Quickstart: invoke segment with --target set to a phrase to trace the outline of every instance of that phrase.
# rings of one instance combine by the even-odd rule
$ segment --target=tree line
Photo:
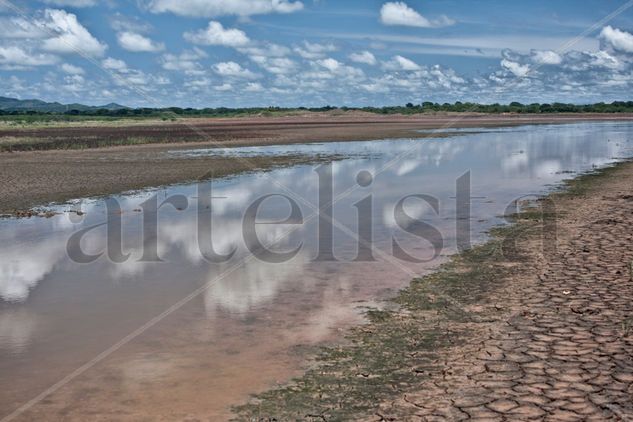
[[[410,114],[440,112],[507,113],[524,113],[537,114],[560,113],[614,113],[633,112],[633,101],[616,101],[609,103],[602,102],[593,104],[549,103],[542,104],[538,103],[524,104],[517,102],[513,102],[509,104],[482,104],[458,101],[454,103],[445,103],[425,102],[418,104],[409,103],[403,106],[367,107],[337,107],[333,106],[288,108],[278,107],[230,108],[225,107],[211,108],[182,108],[178,107],[158,108],[135,108],[80,110],[71,109],[63,112],[19,111],[0,110],[0,116],[85,116],[108,117],[157,117],[168,119],[178,116],[222,117],[250,116],[255,115],[272,115],[286,113],[306,111],[313,112],[321,112],[337,110],[344,111],[361,111],[379,114]]]

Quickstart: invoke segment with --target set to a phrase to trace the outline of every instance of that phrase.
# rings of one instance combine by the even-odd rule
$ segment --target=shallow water
[[[211,154],[234,155],[242,159],[260,155],[300,154],[345,157],[332,163],[334,197],[332,251],[337,261],[315,261],[319,244],[317,207],[320,186],[315,166],[305,165],[213,181],[211,207],[199,206],[199,186],[183,185],[112,197],[120,206],[120,211],[100,198],[54,208],[63,213],[50,219],[0,219],[0,417],[9,414],[86,363],[86,370],[62,385],[22,416],[26,419],[41,416],[81,420],[99,415],[116,419],[183,419],[187,417],[213,419],[226,417],[228,406],[247,399],[248,394],[265,389],[300,372],[304,347],[332,339],[340,329],[360,321],[365,306],[377,306],[416,275],[434,268],[456,249],[457,226],[469,223],[472,242],[480,241],[514,200],[543,192],[575,172],[581,172],[633,156],[633,123],[583,123],[465,131],[450,138],[290,145],[185,151],[192,157]],[[299,250],[292,259],[273,264],[248,253],[253,240],[245,241],[242,221],[247,206],[267,194],[283,194],[295,201],[301,212],[290,224],[272,224],[286,219],[291,209],[288,200],[275,195],[262,202],[256,234],[276,252]],[[442,233],[443,249],[434,252],[424,230],[425,240],[405,231],[395,222],[394,207],[404,196],[426,194],[430,202],[412,198],[404,202],[404,210],[411,218],[431,225]],[[227,262],[212,263],[202,255],[199,245],[199,222],[210,221],[215,252],[237,251]],[[79,230],[102,224],[110,218],[110,226],[99,226],[87,232],[80,243],[83,253],[94,254],[109,251],[90,263],[75,263],[66,250],[70,236]],[[177,201],[159,209],[157,238],[143,234],[143,227],[155,213],[138,211],[143,203],[154,196]],[[456,181],[467,174],[470,181],[470,216],[456,219]],[[375,261],[354,262],[359,245],[356,233],[366,233],[372,228]],[[111,228],[120,220],[124,256],[116,257],[116,247],[106,248],[116,231]],[[426,262],[414,262],[393,256],[393,238],[408,254]],[[140,258],[154,246],[163,262],[149,262]],[[356,204],[371,195],[371,214],[366,207],[359,218]],[[418,229],[420,224],[401,225],[411,231]],[[83,215],[63,212],[81,208]],[[153,323],[127,338],[149,321]],[[438,213],[430,204],[437,199]],[[329,237],[321,236],[321,247]]]

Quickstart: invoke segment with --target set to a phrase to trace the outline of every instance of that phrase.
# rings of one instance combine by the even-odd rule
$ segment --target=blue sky
[[[369,0],[77,0],[0,0],[0,95],[54,101],[93,104],[116,102],[132,106],[234,107],[253,106],[389,105],[423,101],[534,102],[586,102],[628,100],[633,82],[633,7],[623,0],[560,0],[517,2],[491,0],[419,0],[397,1]]]

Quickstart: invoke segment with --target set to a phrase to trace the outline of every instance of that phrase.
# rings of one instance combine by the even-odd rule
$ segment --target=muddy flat
[[[289,159],[240,160],[199,157],[192,159],[179,159],[169,155],[169,151],[195,148],[255,145],[272,145],[310,142],[349,141],[394,138],[422,138],[442,136],[437,134],[420,132],[431,129],[474,128],[585,121],[631,120],[633,116],[626,114],[497,115],[449,114],[405,116],[382,116],[364,113],[345,113],[341,114],[311,113],[306,115],[274,118],[186,119],[175,122],[117,122],[113,124],[66,124],[49,127],[0,127],[0,145],[18,145],[23,149],[42,149],[34,151],[1,152],[0,157],[0,213],[9,213],[56,201],[61,202],[76,198],[110,194],[131,190],[197,180],[212,173],[217,177],[297,162]]]

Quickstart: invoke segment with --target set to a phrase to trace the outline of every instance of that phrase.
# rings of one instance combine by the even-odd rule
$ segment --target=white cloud
[[[623,69],[626,65],[617,57],[612,55],[605,51],[599,51],[595,53],[590,53],[586,54],[590,57],[589,63],[593,66],[601,67],[615,70],[619,69]]]
[[[222,92],[230,91],[233,90],[233,86],[232,85],[228,83],[224,83],[224,84],[217,86],[214,87],[215,90]]]
[[[122,60],[109,57],[101,61],[102,67],[108,70],[113,70],[118,72],[125,73],[128,71],[128,67],[126,63]]]
[[[375,57],[371,52],[367,51],[362,51],[364,52],[356,53],[352,53],[349,57],[351,61],[358,63],[362,63],[374,66],[377,62],[377,61]]]
[[[110,58],[108,58],[102,61],[102,66],[107,69],[117,72],[111,76],[113,76],[113,82],[118,86],[127,87],[131,85],[139,86],[143,86],[143,89],[153,90],[156,86],[167,85],[171,83],[169,79],[163,76],[155,76],[136,69],[129,68],[125,62],[121,60]]]
[[[230,61],[226,62],[218,63],[213,66],[213,70],[218,74],[222,76],[249,79],[253,79],[259,76],[247,69],[244,69],[242,66],[235,62]]]
[[[61,70],[70,75],[81,75],[85,74],[85,72],[83,68],[66,63],[61,64]]]
[[[407,26],[427,28],[441,27],[453,25],[455,21],[445,16],[442,16],[435,20],[429,20],[403,2],[387,2],[382,7],[380,13],[380,20],[383,24],[393,26]]]
[[[64,77],[64,85],[60,86],[65,90],[71,92],[77,93],[86,90],[85,82],[86,82],[84,77],[80,75],[69,75]]]
[[[607,42],[613,49],[620,52],[629,53],[633,53],[633,34],[621,30],[610,26],[605,26],[602,30],[600,34],[600,38]]]
[[[238,51],[249,56],[254,57],[258,56],[265,57],[284,57],[290,54],[291,50],[285,46],[273,43],[266,43],[259,45],[250,45],[246,47],[238,48]]]
[[[387,70],[396,71],[415,71],[420,70],[420,66],[416,63],[409,59],[399,55],[395,55],[389,62],[383,62],[383,69]]]
[[[501,62],[501,66],[509,71],[518,77],[523,77],[528,74],[530,69],[529,65],[521,65],[521,64],[504,58]]]
[[[332,44],[326,44],[312,43],[304,41],[301,47],[295,47],[295,52],[305,59],[313,60],[326,57],[327,53],[335,51],[338,49]]]
[[[47,33],[42,27],[35,22],[19,17],[0,17],[0,25],[3,29],[0,33],[0,38],[19,39],[37,39],[46,37]]]
[[[163,69],[171,71],[178,71],[183,72],[188,75],[202,75],[206,73],[198,61],[207,57],[207,54],[202,50],[196,47],[191,50],[186,50],[179,55],[169,54],[162,55],[162,65]]]
[[[191,43],[203,45],[218,45],[232,47],[242,47],[249,44],[250,40],[244,32],[238,29],[225,29],[221,23],[215,21],[211,21],[206,29],[193,32],[187,32],[184,34],[184,38]]]
[[[517,35],[509,35],[497,34],[493,36],[444,36],[438,37],[410,35],[385,34],[367,31],[365,32],[350,32],[336,34],[341,38],[365,42],[369,40],[374,41],[373,49],[384,49],[392,44],[406,47],[406,51],[421,54],[439,54],[448,55],[486,57],[497,58],[502,51],[510,46],[517,51],[527,52],[533,49],[542,50],[554,50],[569,42],[569,38],[560,36],[537,36],[525,34]],[[583,38],[574,44],[574,48],[579,50],[594,51],[601,47],[598,38]]]
[[[238,48],[239,52],[248,56],[249,59],[254,62],[260,67],[270,73],[277,75],[284,75],[296,72],[299,66],[295,61],[287,57],[291,52],[290,48],[278,44],[265,42],[267,43],[252,44],[247,47]]]
[[[256,82],[251,82],[247,84],[247,85],[244,89],[244,91],[249,92],[260,92],[264,91],[264,89],[262,85],[260,83]]]
[[[138,17],[124,15],[118,12],[110,17],[110,25],[115,31],[120,32],[149,33],[152,29],[152,26],[149,24],[142,21]]]
[[[123,49],[134,52],[159,52],[165,49],[165,45],[154,41],[140,34],[126,31],[127,32],[122,32],[117,35],[117,39],[119,44]]]
[[[343,78],[355,78],[360,81],[365,76],[362,70],[346,65],[332,58],[327,58],[314,62],[319,66],[330,72],[328,73],[323,73],[318,71],[314,72],[310,72],[306,74],[309,78],[322,79],[328,79],[336,75]]]
[[[63,10],[46,9],[45,14],[45,18],[44,25],[50,30],[56,33],[57,35],[44,41],[41,48],[46,51],[63,54],[77,53],[81,53],[93,56],[102,56],[107,48],[107,45],[103,44],[93,37],[87,29],[78,22],[76,15],[67,12]]]
[[[34,52],[30,50],[17,46],[0,46],[0,66],[7,70],[19,70],[29,68],[35,66],[42,66],[55,64],[58,60],[56,56]]]
[[[383,84],[378,82],[373,82],[375,83],[364,84],[360,85],[361,89],[373,94],[385,94],[390,92],[390,91],[389,87]]]
[[[303,5],[300,1],[278,0],[150,0],[148,6],[149,10],[155,13],[159,13],[170,12],[181,16],[198,17],[214,17],[230,15],[241,16],[249,16],[261,14],[280,13],[292,13],[303,9]]]
[[[332,58],[328,58],[326,59],[317,61],[318,64],[332,72],[336,71],[338,69],[342,66],[342,63]]]
[[[141,71],[136,70],[130,73],[122,75],[116,79],[115,78],[115,83],[120,86],[135,85],[148,85],[150,82],[150,80],[146,74]]]
[[[542,65],[558,65],[562,63],[562,57],[557,53],[553,51],[549,50],[545,51],[537,50],[532,50],[532,60],[536,63]]]
[[[297,70],[298,66],[296,62],[288,58],[283,57],[275,58],[271,58],[263,56],[251,56],[250,59],[256,63],[262,68],[271,73],[276,74],[287,74],[295,72]]]
[[[65,6],[78,8],[89,7],[95,6],[98,2],[95,0],[43,0],[44,3],[59,6]]]
[[[197,88],[206,88],[210,86],[212,82],[209,78],[198,78],[200,79],[188,80],[184,82],[184,87]]]

